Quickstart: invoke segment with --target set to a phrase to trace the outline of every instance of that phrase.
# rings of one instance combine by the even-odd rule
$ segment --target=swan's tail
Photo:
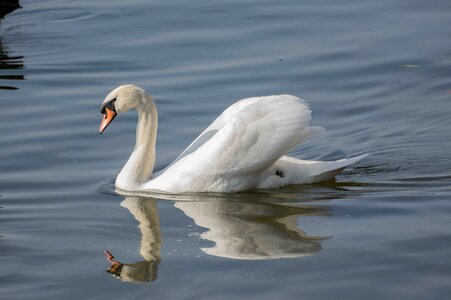
[[[356,163],[370,154],[367,153],[365,154],[346,159],[342,159],[335,161],[318,162],[310,166],[315,167],[312,169],[313,173],[312,179],[313,179],[312,183],[330,180],[332,179],[346,168],[351,165]]]
[[[346,159],[342,159],[335,161],[319,161],[301,160],[286,156],[283,157],[274,165],[275,169],[276,175],[281,174],[280,177],[288,179],[291,184],[306,184],[315,183],[323,181],[327,181],[332,179],[347,167],[355,163],[368,156],[368,154],[361,155]]]

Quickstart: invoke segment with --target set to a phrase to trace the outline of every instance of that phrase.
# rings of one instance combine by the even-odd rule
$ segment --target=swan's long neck
[[[158,116],[155,104],[151,96],[143,91],[143,96],[139,104],[136,108],[138,115],[138,122],[136,132],[136,143],[133,151],[130,157],[116,179],[116,187],[126,190],[137,189],[141,185],[149,180],[152,174],[155,162],[155,150],[158,121]]]

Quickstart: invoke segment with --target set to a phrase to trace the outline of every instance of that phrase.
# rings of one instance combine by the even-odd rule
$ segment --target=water
[[[0,62],[0,197],[1,206],[0,255],[1,259],[0,288],[2,299],[321,299],[445,299],[451,293],[450,225],[451,201],[451,118],[451,53],[449,1],[198,1],[46,1],[21,1],[24,8],[8,15],[1,25]],[[293,149],[291,154],[300,158],[334,159],[368,152],[372,155],[337,177],[336,182],[271,191],[221,195],[207,195],[170,200],[114,195],[111,183],[133,148],[136,117],[133,113],[118,117],[102,137],[97,132],[101,117],[98,111],[105,94],[117,85],[129,82],[144,86],[156,99],[160,117],[157,160],[157,170],[167,165],[216,115],[239,98],[288,92],[308,100],[313,111],[313,124],[326,127],[329,134]],[[120,279],[105,272],[110,266],[103,253],[106,248],[122,263]]]

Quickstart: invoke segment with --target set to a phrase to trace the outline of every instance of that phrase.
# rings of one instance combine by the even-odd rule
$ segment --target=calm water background
[[[0,260],[0,295],[4,299],[251,299],[445,299],[451,294],[451,70],[451,3],[447,1],[266,1],[23,1],[23,7],[1,22],[0,63]],[[114,194],[111,183],[133,148],[136,116],[133,112],[116,119],[105,135],[98,136],[99,106],[105,95],[118,84],[131,82],[143,86],[155,97],[160,116],[157,169],[163,168],[228,105],[247,96],[288,93],[300,96],[311,104],[314,124],[328,128],[327,137],[314,139],[292,151],[292,155],[301,158],[333,159],[369,152],[373,155],[337,177],[335,183],[282,189],[277,191],[228,195],[210,195],[179,201],[126,197]],[[109,266],[102,249],[109,249],[125,265],[120,279],[104,272]]]

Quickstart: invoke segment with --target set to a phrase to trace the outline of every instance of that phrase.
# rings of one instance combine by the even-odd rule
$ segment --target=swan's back
[[[192,143],[186,149],[175,161],[146,184],[146,189],[161,189],[171,192],[226,191],[233,191],[258,187],[260,179],[259,175],[271,166],[279,159],[292,147],[297,144],[317,130],[308,126],[311,119],[311,112],[306,102],[296,96],[288,95],[274,95],[276,96],[256,97],[240,100],[228,108]]]

